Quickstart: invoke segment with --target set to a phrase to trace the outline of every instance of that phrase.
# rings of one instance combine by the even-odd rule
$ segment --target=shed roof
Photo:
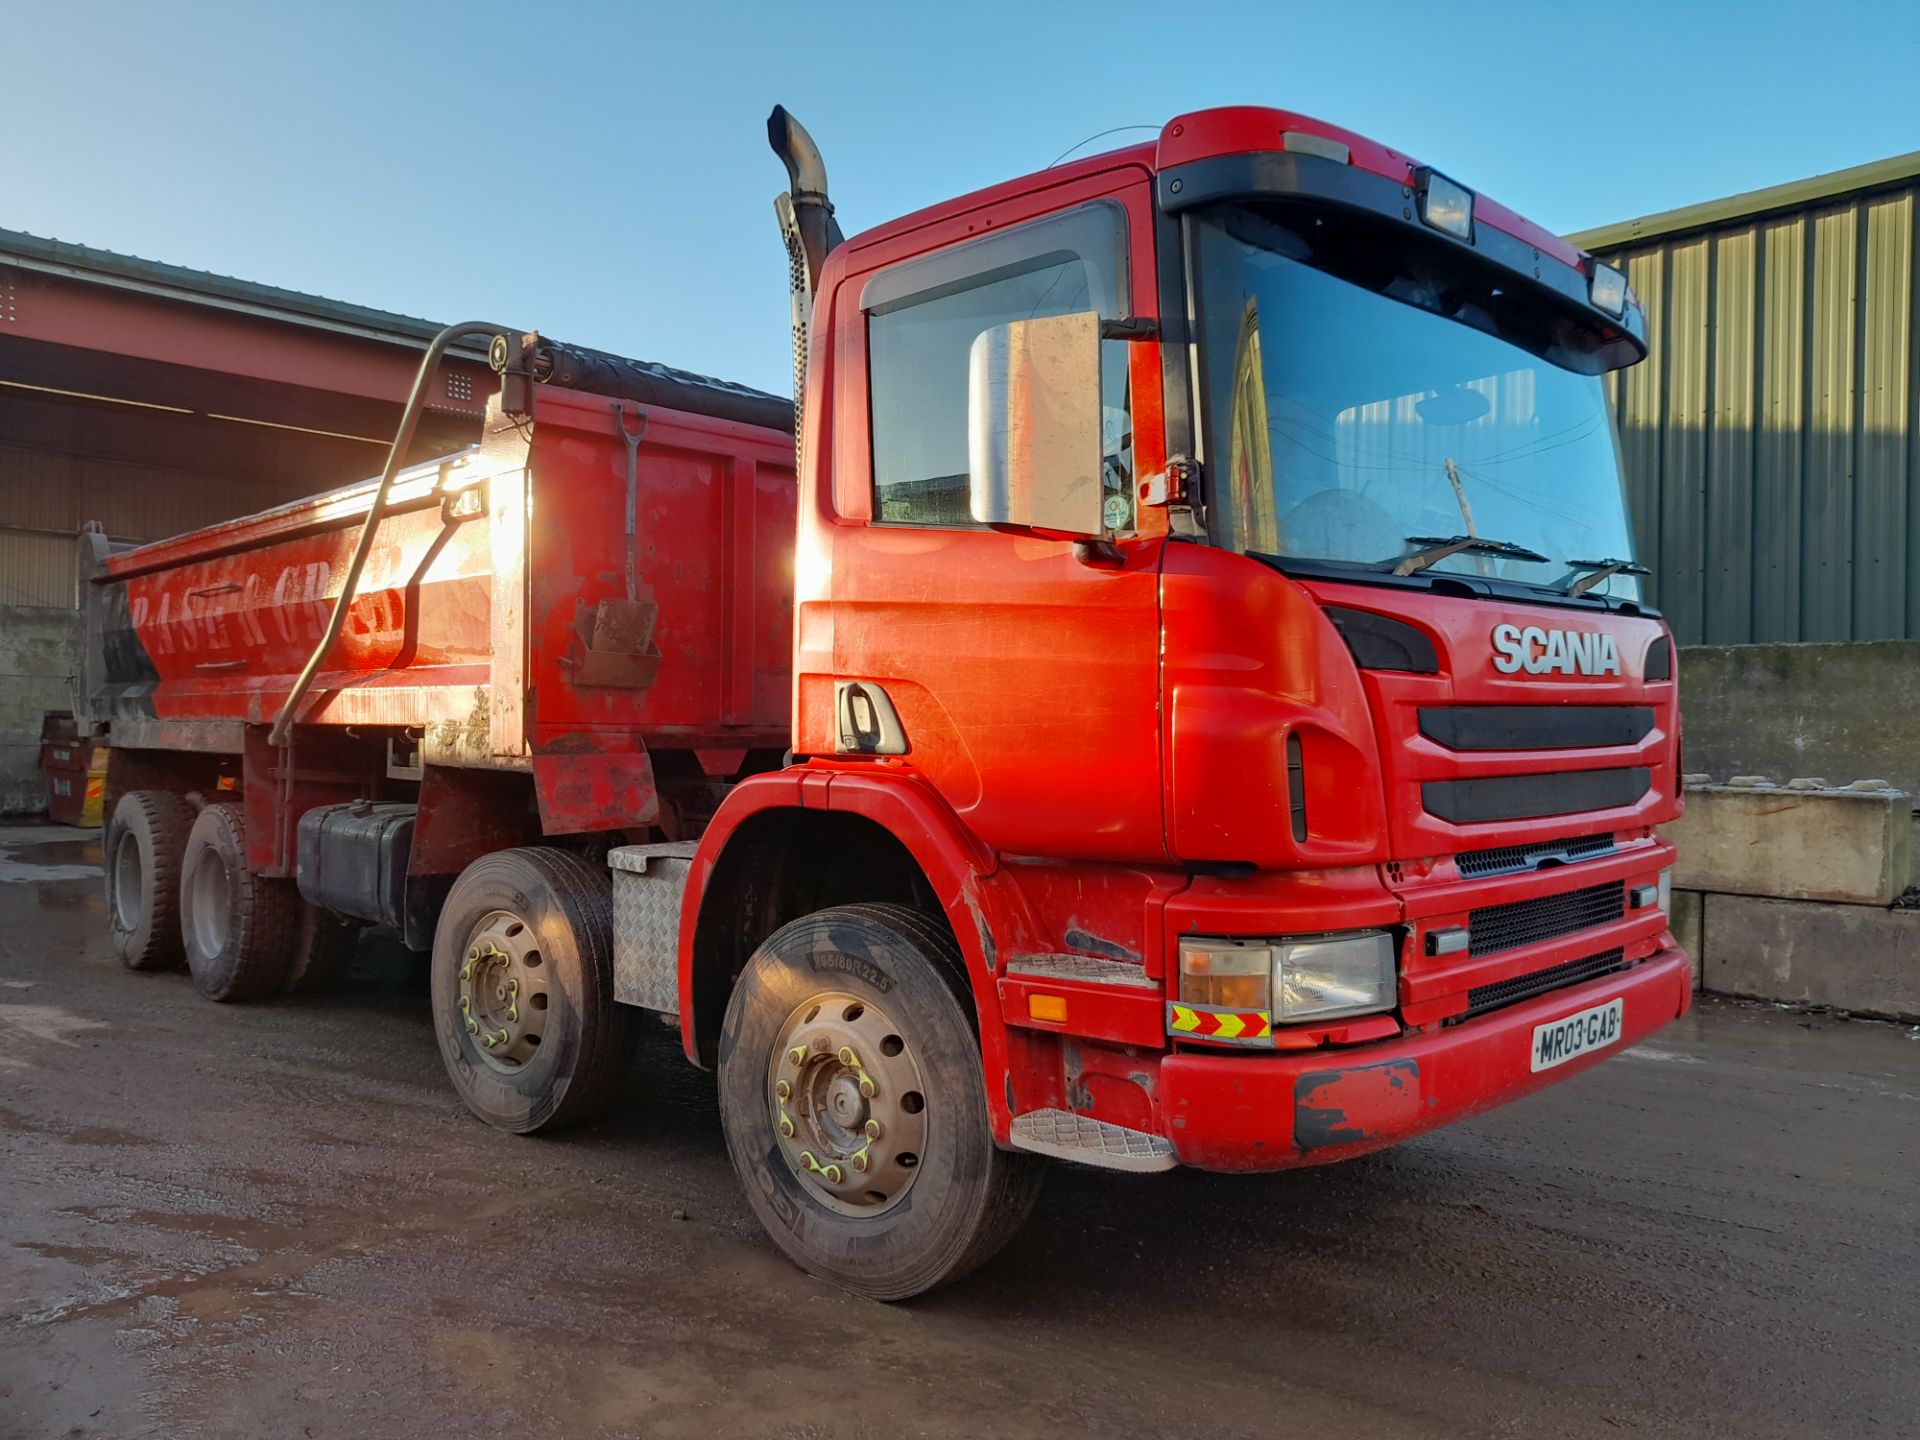
[[[428,319],[384,311],[335,299],[12,230],[0,229],[0,263],[249,313],[410,345],[430,339],[442,327]]]
[[[1795,209],[1841,195],[1902,184],[1920,176],[1920,150],[1799,180],[1672,209],[1568,235],[1569,242],[1589,252],[1601,252],[1679,232],[1705,228],[1783,210]]]

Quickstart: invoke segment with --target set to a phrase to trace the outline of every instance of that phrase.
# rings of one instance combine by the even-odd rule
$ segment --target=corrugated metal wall
[[[362,477],[380,464],[380,448],[309,436],[218,425],[192,418],[155,415],[148,424],[130,423],[125,407],[73,402],[14,390],[0,393],[0,605],[74,607],[77,595],[77,533],[86,522],[99,521],[115,539],[153,540],[258,510]],[[194,469],[179,466],[181,455],[193,456]]]
[[[1652,349],[1646,362],[1614,377],[1612,384],[1641,557],[1655,568],[1651,591],[1682,643],[1920,638],[1920,418],[1917,407],[1915,210],[1920,181],[1908,175],[1903,184],[1613,245],[1595,245],[1596,253],[1624,268],[1647,309]]]

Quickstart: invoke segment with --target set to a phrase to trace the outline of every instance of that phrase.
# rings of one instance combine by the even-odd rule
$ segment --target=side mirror
[[[1088,540],[1103,538],[1102,431],[1100,324],[1097,314],[1086,312],[1013,322],[987,330],[975,338],[970,351],[968,407],[970,506],[973,519],[994,529],[1061,539]]]

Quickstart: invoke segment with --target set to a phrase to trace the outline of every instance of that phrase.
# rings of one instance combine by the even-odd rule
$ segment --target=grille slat
[[[1546,896],[1482,907],[1468,913],[1469,955],[1481,957],[1573,934],[1625,916],[1625,882],[1617,881]]]
[[[1473,1016],[1597,977],[1624,968],[1624,951],[1620,947],[1530,973],[1472,988],[1468,993],[1468,1007],[1463,1018]]]
[[[1536,869],[1545,860],[1568,862],[1610,853],[1616,848],[1611,833],[1586,836],[1559,839],[1528,845],[1500,847],[1462,852],[1455,857],[1458,870],[1463,877],[1471,878]]]
[[[1638,803],[1651,789],[1651,769],[1643,766],[1612,769],[1494,775],[1470,779],[1428,781],[1421,783],[1422,802],[1427,813],[1461,826],[1629,807]]]

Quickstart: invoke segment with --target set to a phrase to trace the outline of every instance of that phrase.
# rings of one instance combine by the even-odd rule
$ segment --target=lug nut
[[[779,1100],[784,1102],[791,1097],[792,1089],[790,1082],[784,1078],[776,1083],[776,1095]]]
[[[795,1124],[789,1116],[782,1114],[779,1120],[778,1128],[782,1138],[792,1138],[795,1132]]]
[[[865,1122],[864,1131],[865,1136],[868,1141],[876,1141],[881,1137],[882,1131],[881,1123],[876,1119],[870,1118]]]
[[[839,1050],[837,1057],[842,1065],[857,1070],[861,1068],[857,1055],[850,1046],[843,1045]]]
[[[807,1053],[806,1046],[796,1046],[787,1052],[787,1057],[791,1063],[798,1065],[805,1060]]]
[[[824,1178],[831,1184],[840,1184],[844,1178],[844,1173],[840,1165],[836,1163],[827,1165],[822,1172]]]
[[[859,1080],[859,1092],[863,1098],[873,1099],[877,1092],[877,1088],[872,1078],[863,1073]]]

